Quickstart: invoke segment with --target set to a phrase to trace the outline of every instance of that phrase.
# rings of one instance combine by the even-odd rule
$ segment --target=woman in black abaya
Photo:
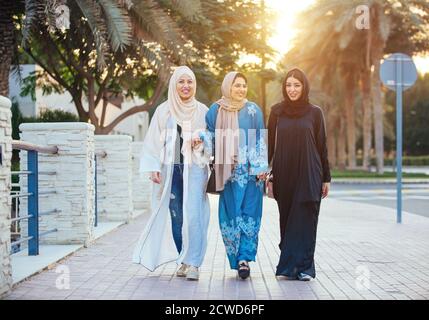
[[[307,281],[315,277],[314,254],[316,241],[317,225],[321,199],[326,197],[329,191],[331,178],[327,154],[326,135],[323,111],[318,107],[309,103],[309,83],[304,73],[298,69],[293,69],[288,72],[282,85],[284,101],[272,107],[268,125],[269,135],[269,160],[272,165],[273,192],[279,208],[280,218],[280,232],[281,240],[279,245],[281,252],[276,272],[276,276],[284,276],[288,279],[296,279]]]

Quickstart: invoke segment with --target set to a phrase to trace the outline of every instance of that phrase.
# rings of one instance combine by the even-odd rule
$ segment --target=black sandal
[[[240,278],[244,280],[250,276],[250,268],[247,262],[241,262],[239,265],[238,274]]]

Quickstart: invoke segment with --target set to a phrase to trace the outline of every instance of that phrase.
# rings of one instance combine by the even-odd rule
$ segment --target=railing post
[[[28,214],[33,216],[28,220],[28,236],[33,238],[29,239],[28,250],[28,255],[39,255],[39,217],[38,194],[38,151],[28,151],[28,163],[27,161],[28,171],[32,172],[28,176],[28,193],[32,193],[28,198]]]

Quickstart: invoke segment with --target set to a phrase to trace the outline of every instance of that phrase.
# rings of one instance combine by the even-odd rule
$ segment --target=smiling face
[[[246,81],[245,79],[241,77],[237,77],[234,81],[232,86],[231,89],[231,98],[236,101],[241,101],[246,98],[247,94],[247,90],[248,90]]]
[[[182,75],[179,79],[176,85],[176,89],[178,93],[180,98],[184,101],[188,100],[194,96],[195,92],[195,82],[190,76],[186,75]]]
[[[288,96],[291,101],[295,101],[299,100],[302,95],[303,90],[303,86],[301,82],[297,79],[293,77],[289,77],[286,81],[286,92]]]

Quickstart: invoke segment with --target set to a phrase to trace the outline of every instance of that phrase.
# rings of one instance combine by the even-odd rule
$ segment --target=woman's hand
[[[195,149],[199,147],[199,145],[203,142],[199,137],[197,138],[192,139],[192,143],[191,144],[193,149]]]
[[[330,183],[323,183],[322,188],[322,199],[326,198],[328,195],[330,188]]]
[[[156,171],[155,172],[151,172],[150,180],[151,180],[155,183],[160,184],[161,182],[161,177],[160,172]]]
[[[258,175],[257,174],[257,179],[260,181],[265,181],[267,177],[268,173],[263,173]]]

